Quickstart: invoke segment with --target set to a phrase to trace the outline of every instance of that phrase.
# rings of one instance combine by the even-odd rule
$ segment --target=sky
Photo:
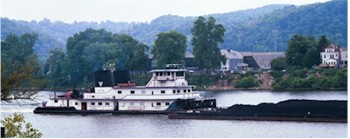
[[[266,5],[275,4],[285,4],[302,5],[328,1],[330,0],[1,0],[1,17],[6,17],[13,19],[29,21],[34,20],[38,21],[46,18],[52,21],[62,21],[67,23],[71,23],[75,21],[89,21],[99,22],[108,20],[118,22],[148,22],[160,16],[168,14],[182,16],[197,16],[218,13],[222,13],[248,9],[261,7]]]

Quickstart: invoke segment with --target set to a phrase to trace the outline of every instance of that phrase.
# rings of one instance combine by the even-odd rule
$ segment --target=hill
[[[225,41],[220,47],[223,49],[233,49],[239,51],[274,51],[275,41],[276,38],[277,51],[285,51],[287,47],[287,42],[293,34],[300,34],[313,36],[317,37],[321,35],[326,35],[332,42],[342,46],[347,46],[347,0],[334,0],[329,2],[306,5],[297,7],[293,5],[271,5],[258,8],[226,13],[207,15],[204,16],[213,16],[219,23],[223,24],[226,30],[225,35]],[[186,35],[188,40],[188,51],[193,50],[190,44],[191,36],[190,29],[197,17],[184,17],[172,15],[164,15],[148,23],[132,23],[105,21],[100,23],[92,22],[77,22],[70,24],[59,22],[52,22],[47,19],[40,21],[31,21],[31,22],[16,20],[11,20],[7,18],[1,18],[1,29],[2,27],[1,37],[2,41],[10,32],[19,35],[28,32],[35,32],[39,34],[39,39],[34,48],[41,60],[42,64],[45,60],[49,55],[49,51],[53,48],[60,48],[65,49],[66,40],[69,36],[89,28],[99,29],[103,28],[113,33],[121,33],[131,35],[141,42],[146,44],[152,47],[157,33],[171,30],[175,30]],[[272,33],[275,32],[275,37]]]

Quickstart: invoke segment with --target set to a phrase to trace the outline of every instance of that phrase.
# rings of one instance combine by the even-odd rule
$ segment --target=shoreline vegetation
[[[303,76],[299,75],[295,75],[297,71],[293,71],[293,75],[287,72],[277,75],[274,71],[270,72],[260,72],[262,73],[249,72],[245,74],[241,74],[215,75],[191,74],[187,74],[188,82],[192,85],[196,85],[195,90],[200,91],[254,91],[263,90],[277,92],[290,91],[294,92],[303,91],[347,91],[347,75],[346,70],[330,69],[322,69],[311,71],[312,70],[303,69],[303,71],[306,71]],[[31,88],[18,88],[14,90],[19,91],[69,91],[74,89],[72,87],[57,87],[55,88],[51,87],[37,88],[33,87]],[[151,76],[150,74],[141,74],[137,75],[133,74],[135,75],[131,75],[131,80],[135,83],[140,86],[146,85]],[[75,88],[76,90],[84,92],[91,92],[92,86],[90,87],[81,87]],[[334,73],[334,72],[338,74],[334,75],[330,73]],[[322,85],[322,88],[318,87],[318,85]],[[281,85],[286,88],[280,88]],[[330,81],[325,83],[325,80]],[[244,86],[242,87],[236,87],[239,86]]]

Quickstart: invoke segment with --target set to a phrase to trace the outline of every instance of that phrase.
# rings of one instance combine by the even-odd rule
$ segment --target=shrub
[[[254,87],[258,85],[258,82],[255,81],[253,77],[254,76],[247,76],[249,77],[245,77],[240,80],[237,82],[235,87],[238,88],[247,88]]]

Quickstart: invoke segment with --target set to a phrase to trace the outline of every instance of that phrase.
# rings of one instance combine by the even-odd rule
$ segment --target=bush
[[[274,77],[275,78],[281,78],[284,74],[284,72],[278,71],[273,71],[269,73],[271,74],[270,75]]]
[[[188,75],[187,78],[189,84],[196,85],[196,86],[204,88],[204,86],[209,87],[207,86],[214,85],[220,78],[220,76],[218,75]]]
[[[255,81],[253,77],[254,76],[247,76],[249,77],[245,77],[240,80],[237,82],[235,87],[238,88],[247,88],[254,87],[258,85],[258,82]]]
[[[278,57],[280,58],[273,59],[271,62],[271,69],[275,71],[280,71],[285,70],[287,66],[286,61],[286,59],[282,57]]]

